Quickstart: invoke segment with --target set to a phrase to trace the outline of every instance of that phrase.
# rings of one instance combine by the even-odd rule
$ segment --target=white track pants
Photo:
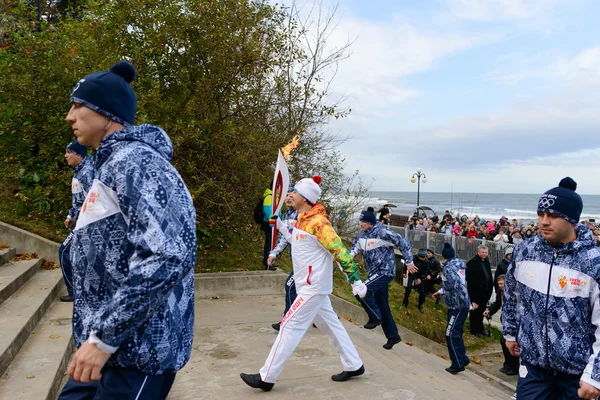
[[[285,364],[296,348],[304,335],[313,322],[327,336],[339,353],[344,371],[354,371],[360,368],[363,364],[349,336],[332,307],[329,297],[325,295],[308,295],[299,293],[295,301],[288,312],[282,320],[279,333],[267,359],[260,371],[261,378],[264,382],[275,383]]]

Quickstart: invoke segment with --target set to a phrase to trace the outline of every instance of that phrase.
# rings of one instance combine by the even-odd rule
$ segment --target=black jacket
[[[436,279],[439,275],[442,269],[441,264],[437,257],[433,256],[432,258],[428,258],[428,261],[429,265],[428,267],[429,271],[430,276],[431,274],[432,279]]]
[[[498,265],[496,270],[494,274],[494,286],[496,289],[496,293],[498,290],[497,281],[499,276],[502,275],[506,275],[508,267],[510,263],[505,257]]]
[[[426,259],[422,261],[419,258],[415,256],[413,260],[414,264],[418,268],[418,272],[414,273],[409,273],[409,276],[413,277],[415,279],[425,280],[427,275],[429,274],[429,263]]]
[[[477,255],[467,262],[466,267],[466,278],[468,293],[471,301],[476,303],[485,308],[485,305],[491,296],[494,284],[489,259],[489,257],[482,261]]]

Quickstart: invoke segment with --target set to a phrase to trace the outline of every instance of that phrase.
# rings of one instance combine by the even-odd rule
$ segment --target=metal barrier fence
[[[441,254],[445,242],[450,242],[456,252],[456,256],[466,262],[472,258],[477,254],[477,247],[481,244],[485,244],[489,250],[489,259],[492,270],[495,270],[497,265],[502,261],[508,248],[513,248],[514,244],[500,243],[484,239],[469,239],[465,237],[452,235],[448,236],[444,234],[427,231],[412,230],[402,227],[392,226],[388,226],[388,228],[400,234],[409,241],[412,247],[415,251],[421,248],[427,249],[432,248],[437,256]]]

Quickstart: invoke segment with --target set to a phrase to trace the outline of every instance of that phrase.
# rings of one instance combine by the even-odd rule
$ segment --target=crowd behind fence
[[[491,240],[471,238],[453,235],[449,236],[442,233],[437,233],[429,231],[413,230],[402,227],[392,226],[388,226],[388,228],[400,234],[409,241],[414,251],[416,251],[420,248],[433,249],[436,255],[440,256],[445,242],[449,242],[454,248],[456,252],[456,256],[466,262],[472,258],[477,254],[477,247],[481,244],[485,244],[489,250],[489,259],[492,270],[502,261],[508,248],[513,248],[514,244],[495,242]]]

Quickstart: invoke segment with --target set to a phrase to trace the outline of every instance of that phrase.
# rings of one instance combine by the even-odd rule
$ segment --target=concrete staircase
[[[65,288],[60,270],[41,270],[42,259],[15,261],[16,248],[0,250],[0,399],[23,400],[56,399],[69,360],[74,348],[71,323],[72,315],[72,303],[59,303],[58,296]]]

